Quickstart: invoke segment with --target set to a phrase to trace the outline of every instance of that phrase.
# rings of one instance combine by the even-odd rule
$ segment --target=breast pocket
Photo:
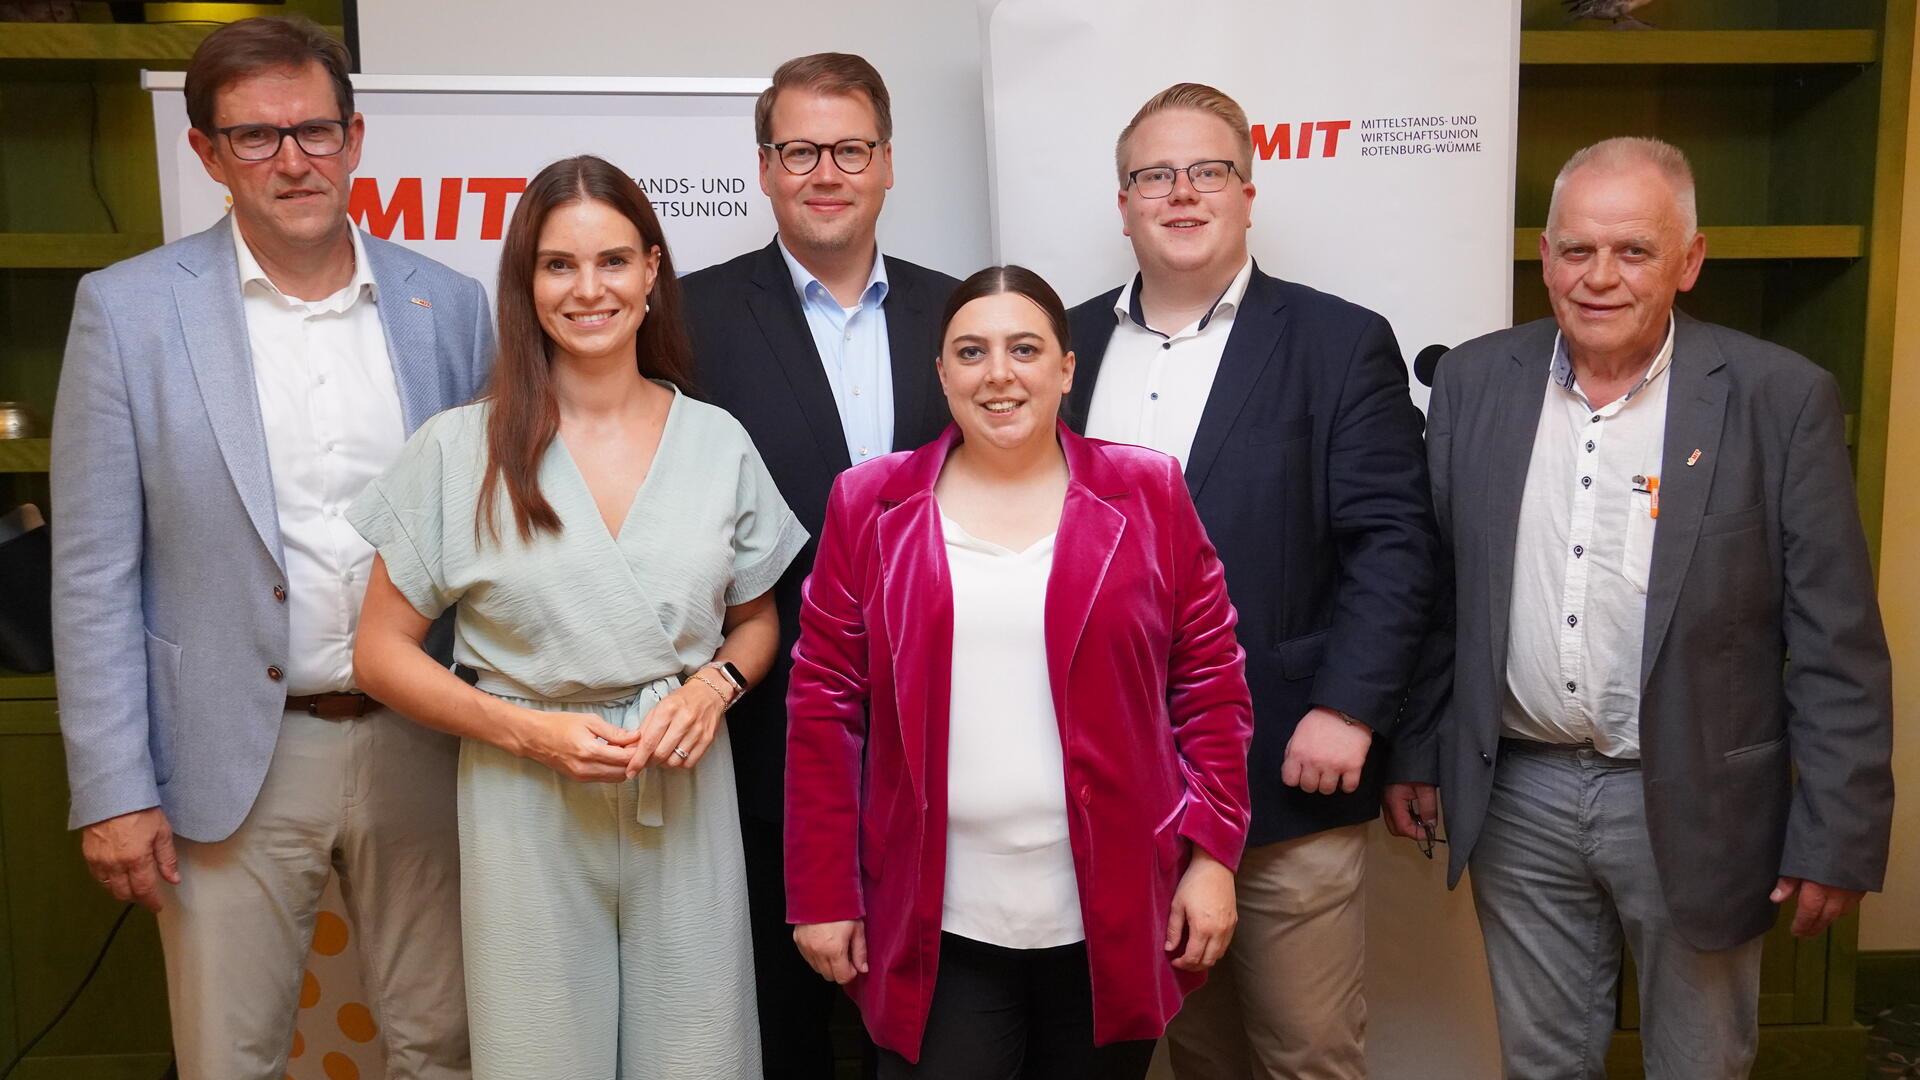
[[[1658,522],[1652,515],[1650,493],[1636,491],[1631,494],[1622,564],[1622,575],[1639,592],[1643,594],[1648,590],[1653,545]]]

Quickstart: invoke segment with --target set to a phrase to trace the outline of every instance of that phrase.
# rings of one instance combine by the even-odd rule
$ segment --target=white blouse
[[[954,606],[953,671],[950,707],[947,860],[943,900],[943,931],[1006,948],[1048,948],[1085,939],[1068,827],[1062,744],[1052,702],[1045,647],[1044,608],[1056,537],[1048,535],[1019,553],[975,537],[942,513]]]

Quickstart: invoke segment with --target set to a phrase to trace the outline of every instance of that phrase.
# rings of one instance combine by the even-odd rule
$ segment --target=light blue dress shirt
[[[828,289],[779,242],[779,250],[789,269],[807,323],[834,396],[852,465],[886,454],[892,449],[894,418],[890,350],[883,302],[890,288],[883,259],[876,249],[871,274],[855,308],[843,308]]]

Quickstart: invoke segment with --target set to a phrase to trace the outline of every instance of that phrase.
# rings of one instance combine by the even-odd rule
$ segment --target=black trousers
[[[918,1065],[889,1050],[879,1050],[879,1080],[1142,1080],[1150,1067],[1156,1040],[1136,1040],[1094,1047],[1091,987],[1085,943],[1031,950],[1005,948],[943,933],[939,970]]]
[[[845,997],[840,987],[815,973],[798,951],[786,919],[782,825],[742,812],[741,820],[764,1076],[766,1080],[834,1080],[835,1062],[830,1026],[836,1004]],[[855,1023],[856,1055],[871,1063],[872,1049],[863,1029]],[[862,1075],[873,1074],[869,1063]]]

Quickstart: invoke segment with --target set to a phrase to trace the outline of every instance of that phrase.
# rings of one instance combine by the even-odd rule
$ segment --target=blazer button
[[[1489,754],[1482,752],[1480,756],[1485,764],[1490,765],[1493,763],[1493,759]]]
[[[287,595],[285,588],[279,585],[273,587],[272,593],[276,601],[284,603]]]
[[[282,680],[283,676],[283,671],[277,666],[269,666],[267,669],[267,677],[272,681],[278,682]]]
[[[1079,791],[1079,797],[1081,802],[1085,805],[1090,803],[1090,786],[1083,785]]]

